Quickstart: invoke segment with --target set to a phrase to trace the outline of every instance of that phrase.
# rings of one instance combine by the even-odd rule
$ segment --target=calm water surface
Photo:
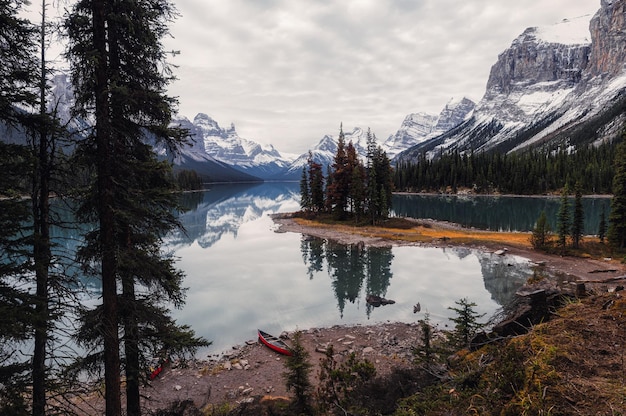
[[[344,245],[295,233],[277,233],[269,214],[299,210],[299,184],[267,184],[258,185],[219,186],[202,193],[185,194],[183,202],[190,210],[179,217],[187,231],[169,236],[166,243],[179,259],[178,266],[186,273],[187,301],[183,309],[173,312],[178,322],[188,324],[200,335],[213,342],[212,346],[201,354],[224,351],[234,345],[256,337],[256,329],[261,328],[276,334],[282,331],[340,324],[367,324],[389,321],[416,322],[428,312],[432,321],[442,326],[448,324],[454,302],[464,297],[477,304],[477,312],[487,314],[486,319],[509,301],[532,272],[527,260],[512,256],[498,256],[462,248],[450,249],[407,247],[365,248]],[[395,304],[375,308],[364,302],[368,292],[395,300]],[[414,205],[411,201],[400,204],[396,196],[393,206],[407,207]],[[421,303],[421,312],[414,315],[412,306]]]

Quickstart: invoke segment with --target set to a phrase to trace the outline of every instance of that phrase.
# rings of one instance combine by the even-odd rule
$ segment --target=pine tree
[[[603,209],[600,216],[598,235],[601,244],[602,243],[603,244],[606,237],[607,230],[607,226],[605,213]]]
[[[557,244],[560,248],[563,253],[566,247],[567,239],[571,225],[570,221],[571,217],[570,218],[569,198],[568,200],[569,190],[567,184],[562,191],[561,195],[560,204],[559,210],[557,216],[557,235],[558,237]]]
[[[81,0],[75,4],[66,23],[70,44],[68,54],[72,68],[77,110],[88,117],[93,107],[94,130],[91,136],[78,147],[82,155],[94,169],[95,180],[79,212],[82,219],[98,221],[98,228],[87,234],[78,257],[84,265],[98,264],[102,283],[102,306],[84,314],[80,340],[86,343],[98,342],[103,348],[106,408],[106,415],[121,415],[120,368],[121,364],[120,341],[124,343],[124,358],[126,381],[127,415],[139,415],[139,384],[142,380],[142,364],[155,347],[168,349],[168,353],[188,352],[207,342],[196,338],[188,328],[176,326],[160,304],[169,300],[177,307],[183,303],[182,274],[173,267],[173,259],[163,255],[160,248],[164,234],[178,225],[171,211],[177,206],[169,166],[157,160],[153,150],[147,143],[152,140],[161,140],[172,150],[183,144],[186,133],[169,127],[175,101],[164,93],[171,76],[160,39],[168,33],[167,24],[175,17],[175,9],[167,0],[152,0],[147,2],[98,0]]]
[[[338,219],[344,219],[346,212],[350,188],[350,184],[352,177],[352,168],[349,164],[349,160],[346,149],[345,136],[341,125],[337,146],[337,151],[335,155],[331,170],[328,176],[327,198],[329,199],[330,208]]]
[[[582,202],[582,185],[577,181],[575,188],[575,192],[574,209],[572,223],[571,233],[572,243],[573,247],[577,249],[584,232],[584,212]]]
[[[286,382],[287,391],[293,390],[295,395],[297,408],[301,412],[310,413],[311,409],[310,398],[312,390],[312,384],[309,377],[311,371],[312,365],[309,361],[309,354],[302,344],[301,339],[302,334],[299,330],[294,333],[292,348],[292,355],[288,357],[285,365],[288,369],[283,375]]]
[[[322,171],[322,165],[314,161],[311,152],[309,152],[308,163],[308,167],[309,189],[311,201],[311,206],[313,211],[318,213],[323,211],[325,207],[324,186],[324,179]]]
[[[459,348],[464,348],[468,347],[472,338],[483,325],[477,321],[485,315],[483,314],[478,314],[474,309],[477,305],[473,302],[469,302],[466,297],[455,302],[458,307],[451,307],[447,308],[457,313],[455,318],[449,318],[455,325],[455,330],[449,334],[449,340],[452,346]]]
[[[613,197],[611,203],[611,208],[609,216],[609,226],[607,238],[611,246],[622,251],[626,246],[626,141],[622,141],[616,148],[614,160]]]
[[[300,206],[303,211],[312,211],[311,194],[309,188],[309,180],[307,174],[306,168],[303,168],[300,183]]]
[[[28,193],[27,184],[23,179],[24,173],[32,170],[30,154],[26,146],[10,145],[0,142],[0,226],[0,315],[4,318],[0,319],[0,414],[28,415],[27,397],[24,393],[27,389],[30,378],[30,365],[27,358],[19,352],[30,338],[34,317],[31,310],[32,298],[26,287],[29,283],[26,277],[30,271],[29,263],[23,260],[29,256],[28,243],[25,238],[23,226],[31,220],[28,203],[21,197]]]
[[[537,221],[535,226],[532,231],[531,240],[531,245],[536,249],[545,249],[549,244],[550,233],[550,229],[545,211],[542,211]]]
[[[33,170],[32,152],[25,146],[8,144],[0,142],[0,314],[3,318],[0,322],[0,414],[28,414],[30,406],[26,393],[30,384],[32,367],[25,356],[20,353],[26,342],[32,340],[32,331],[35,318],[32,313],[33,297],[27,288],[33,284],[29,279],[31,271],[32,249],[24,225],[32,221],[31,210],[23,197],[30,194],[29,183],[25,180]],[[33,87],[37,81],[32,78],[37,72],[35,56],[34,28],[19,16],[25,1],[0,1],[0,63],[0,122],[7,126],[14,126],[25,121],[23,108],[33,108],[37,99]]]

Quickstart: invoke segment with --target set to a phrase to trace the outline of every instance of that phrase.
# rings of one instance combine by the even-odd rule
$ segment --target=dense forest
[[[548,150],[534,149],[503,154],[498,152],[462,154],[457,152],[443,153],[436,158],[430,159],[423,155],[416,161],[399,161],[394,172],[394,182],[396,190],[418,192],[448,192],[455,193],[461,189],[469,189],[476,193],[499,193],[524,195],[558,193],[567,183],[572,187],[579,182],[585,194],[611,194],[614,171],[613,162],[616,143],[612,142],[598,146],[586,146],[575,149]]]

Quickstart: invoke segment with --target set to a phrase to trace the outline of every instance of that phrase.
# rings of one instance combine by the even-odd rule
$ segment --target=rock
[[[238,362],[237,362],[232,365],[232,366],[234,369],[241,370],[243,369],[243,366]]]
[[[226,370],[232,370],[232,365],[230,361],[225,361],[223,365],[223,368]]]
[[[174,390],[179,391],[183,388],[182,387],[181,385],[174,385],[173,388]]]
[[[250,395],[254,389],[255,388],[250,387],[243,389],[241,392],[242,395]]]
[[[396,304],[394,300],[389,300],[382,297],[376,295],[368,294],[366,297],[366,302],[371,305],[375,307],[378,307],[382,305],[392,304]]]
[[[364,353],[362,354],[369,354],[374,352],[374,348],[370,347],[365,347],[362,352]]]

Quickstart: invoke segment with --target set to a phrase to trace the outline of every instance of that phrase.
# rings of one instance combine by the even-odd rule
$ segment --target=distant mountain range
[[[601,0],[601,7],[589,23],[589,16],[567,19],[550,26],[528,28],[500,55],[492,67],[484,96],[477,105],[467,98],[450,101],[438,115],[417,112],[408,115],[396,133],[387,138],[381,145],[393,161],[413,161],[423,154],[432,159],[444,151],[472,152],[481,151],[511,152],[528,148],[567,149],[609,141],[621,135],[626,117],[626,21],[623,17],[626,0]],[[283,155],[271,146],[267,148],[240,138],[232,125],[229,129],[222,129],[209,116],[198,114],[192,124],[198,133],[197,142],[204,143],[204,153],[247,174],[265,180],[298,179],[308,157],[308,152],[296,157]],[[331,163],[336,152],[337,135],[326,135],[309,150],[315,160],[325,165]],[[365,154],[365,131],[359,127],[345,133],[346,141],[351,140],[361,155]]]
[[[233,124],[227,129],[220,127],[217,121],[205,114],[199,112],[192,121],[182,117],[174,120],[174,124],[187,129],[191,132],[193,143],[191,147],[183,149],[181,154],[173,160],[178,168],[198,169],[198,161],[208,159],[230,166],[245,174],[260,180],[298,180],[309,156],[308,152],[298,156],[282,154],[272,146],[264,146],[239,136]],[[411,114],[406,117],[397,133],[389,137],[381,146],[387,153],[390,158],[414,145],[439,135],[467,120],[471,115],[475,105],[471,100],[465,98],[458,100],[451,100],[437,116],[424,113]],[[332,163],[337,150],[338,134],[325,136],[309,150],[314,160],[325,166]],[[365,159],[367,144],[366,131],[356,126],[351,132],[344,132],[346,143],[352,141],[359,155]],[[207,177],[216,173],[206,170]]]
[[[433,158],[445,151],[471,152],[482,151],[510,152],[535,147],[575,150],[579,146],[609,141],[621,135],[626,121],[626,20],[624,16],[626,0],[601,0],[601,7],[589,23],[589,16],[565,20],[551,26],[528,28],[500,55],[491,70],[484,95],[477,105],[467,98],[453,99],[437,115],[420,112],[408,114],[397,132],[381,142],[381,146],[394,161],[412,161],[423,155]],[[234,125],[224,128],[208,115],[200,113],[192,120],[182,117],[173,120],[173,124],[186,128],[191,132],[191,145],[172,156],[163,148],[156,147],[157,152],[174,163],[175,169],[193,169],[208,182],[299,180],[309,152],[299,155],[284,154],[270,145],[265,146],[239,136]],[[56,75],[53,83],[54,103],[64,121],[68,121],[73,98],[67,75]],[[328,134],[309,149],[313,158],[324,165],[331,163],[336,152],[338,134]],[[345,134],[346,141],[352,141],[361,156],[365,157],[366,131],[357,127]],[[1,140],[20,142],[21,131],[0,129]],[[71,128],[78,132],[89,125],[88,121],[72,120]]]

